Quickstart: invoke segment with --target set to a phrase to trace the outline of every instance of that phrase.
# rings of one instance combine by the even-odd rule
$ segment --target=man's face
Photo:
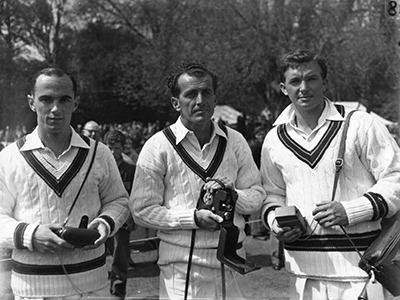
[[[94,124],[87,124],[86,126],[85,124],[83,131],[82,129],[82,134],[85,136],[89,137],[95,140],[98,140],[100,137],[100,130],[99,126],[98,126]]]
[[[285,95],[289,97],[295,108],[299,111],[309,112],[313,111],[320,112],[320,110],[324,105],[324,100],[323,95],[325,88],[325,81],[322,77],[322,71],[318,63],[314,61],[303,63],[295,68],[289,68],[285,73],[285,82],[280,84],[281,90]]]
[[[202,78],[193,77],[184,73],[179,78],[177,83],[180,88],[180,93],[178,98],[172,97],[171,101],[175,110],[179,112],[183,123],[186,127],[191,128],[195,127],[199,125],[203,125],[210,121],[214,111],[216,97],[213,88],[212,80],[211,76],[207,75]]]
[[[108,144],[107,145],[110,149],[114,157],[114,158],[117,162],[121,160],[122,158],[123,147],[121,143],[120,142],[116,142],[118,143]]]
[[[45,133],[59,134],[60,133],[69,133],[69,128],[72,114],[77,108],[79,103],[78,98],[74,94],[72,81],[69,77],[65,75],[61,77],[41,75],[37,78],[34,88],[34,95],[28,95],[28,102],[30,107],[37,115],[38,128]]]

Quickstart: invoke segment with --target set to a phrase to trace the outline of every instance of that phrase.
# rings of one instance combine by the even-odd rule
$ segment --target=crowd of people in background
[[[135,162],[140,151],[144,143],[155,133],[163,128],[167,127],[171,123],[158,121],[145,123],[143,122],[135,120],[131,122],[119,123],[110,123],[102,124],[101,122],[93,121],[89,121],[84,124],[78,124],[74,129],[81,134],[85,126],[95,126],[96,136],[97,134],[100,141],[101,141],[106,133],[111,130],[119,130],[125,135],[126,141],[124,149],[124,153],[130,157]],[[262,116],[251,117],[239,118],[237,124],[232,125],[226,124],[231,126],[243,134],[249,143],[250,147],[255,150],[254,154],[257,165],[259,164],[257,154],[257,149],[261,148],[261,144],[266,134],[271,127],[271,122],[267,120]],[[30,132],[28,131],[25,125],[16,125],[15,127],[7,126],[0,130],[0,149],[13,142]]]

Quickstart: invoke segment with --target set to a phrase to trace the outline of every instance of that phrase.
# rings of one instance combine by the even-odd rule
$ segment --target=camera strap
[[[83,187],[87,179],[93,164],[95,157],[98,144],[98,142],[96,139],[93,152],[91,160],[84,178],[79,189],[71,206],[69,210],[66,218],[63,223],[63,228],[67,223],[68,221],[73,208],[74,208],[75,205]]]
[[[178,145],[176,142],[176,137],[169,126],[163,130],[163,132],[167,139],[185,164],[197,175],[205,182],[207,177],[212,177],[215,173],[219,167],[222,162],[224,155],[227,143],[227,139],[219,137],[219,140],[216,152],[210,164],[207,169],[203,169],[189,154],[180,143]],[[191,234],[191,238],[188,261],[185,284],[184,299],[185,300],[187,299],[189,286],[191,267],[196,235],[196,229],[192,229]],[[223,265],[221,262],[221,271],[223,283],[222,284],[222,289],[223,299],[225,299],[225,275]],[[219,126],[223,131],[228,137],[227,129],[225,125]]]
[[[334,201],[340,172],[344,164],[344,156],[346,145],[346,139],[350,121],[351,117],[355,111],[351,111],[346,117],[343,130],[339,147],[338,156],[335,165],[336,168],[332,193],[331,201]],[[362,255],[345,229],[343,225],[339,225],[339,226],[346,237],[349,241],[351,245],[357,253],[361,260],[363,260]],[[370,280],[367,280],[363,289],[360,294],[358,298],[359,300],[368,299],[366,291],[366,287]],[[374,274],[368,274],[371,278]]]
[[[334,180],[331,201],[334,201],[337,188],[337,185],[340,173],[344,164],[344,156],[346,145],[346,139],[350,121],[351,116],[352,116],[355,111],[351,111],[347,116],[344,123],[344,126],[339,147],[338,156],[336,161],[335,162],[335,167],[336,167]],[[361,258],[361,254],[350,237],[347,232],[342,225],[339,225],[342,231],[345,235],[353,247]]]
[[[335,168],[336,168],[333,187],[331,199],[331,201],[334,201],[340,172],[343,166],[344,162],[344,156],[346,145],[346,138],[349,126],[351,116],[356,111],[351,111],[347,116],[344,123],[344,126],[339,146],[338,156],[335,162]]]

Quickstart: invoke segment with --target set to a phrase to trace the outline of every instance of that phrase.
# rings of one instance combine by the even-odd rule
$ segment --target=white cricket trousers
[[[14,295],[14,300],[90,300],[107,300],[116,299],[116,297],[111,295],[109,291],[109,286],[107,286],[102,289],[80,295],[59,296],[57,297],[22,297]]]
[[[290,286],[296,288],[291,291],[290,299],[297,300],[357,300],[366,282],[345,282],[341,281],[319,280],[307,278],[301,278],[292,276],[290,280],[291,280]],[[381,285],[378,283],[373,284],[369,283],[367,288],[368,298],[370,300],[386,300],[390,299],[385,294]]]
[[[222,291],[221,270],[212,268],[204,267],[196,265],[192,265],[191,268],[188,292],[188,299],[218,299],[222,299]],[[160,288],[159,295],[161,300],[169,299],[174,300],[184,299],[185,284],[187,267],[187,263],[172,263],[174,264],[160,265]],[[229,267],[225,266],[226,299],[231,299],[240,300],[245,299],[240,289],[238,282],[241,275],[230,269]]]

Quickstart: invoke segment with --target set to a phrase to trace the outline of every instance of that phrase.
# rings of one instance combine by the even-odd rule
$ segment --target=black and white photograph
[[[400,300],[400,0],[0,0],[0,300],[11,300],[306,300]]]

